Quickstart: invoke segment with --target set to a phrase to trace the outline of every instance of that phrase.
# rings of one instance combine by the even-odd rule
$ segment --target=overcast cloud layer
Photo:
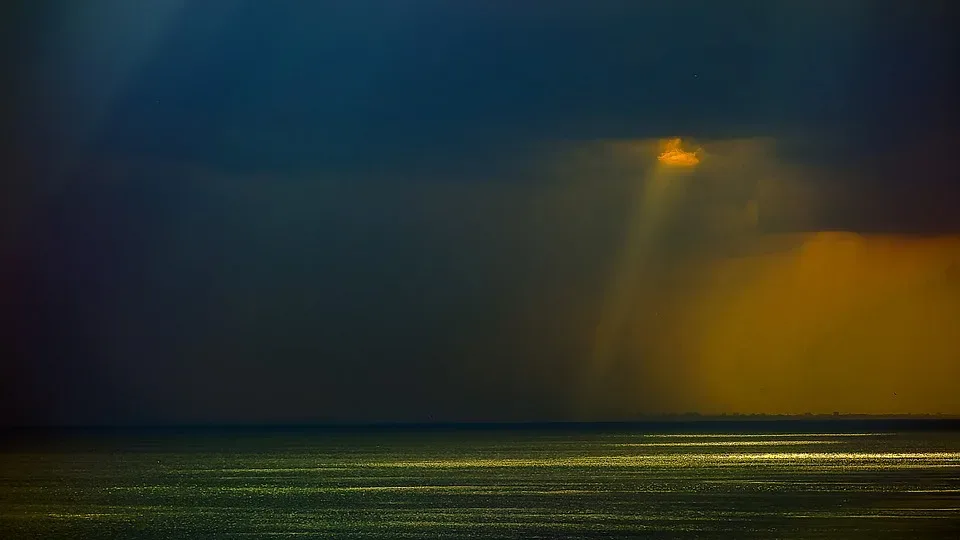
[[[663,412],[960,412],[954,390],[960,349],[951,335],[960,325],[960,219],[955,154],[955,12],[949,3],[795,2],[692,3],[686,10],[637,2],[488,8],[441,2],[323,4],[239,2],[156,2],[100,2],[68,7],[41,2],[18,8],[4,51],[15,73],[5,123],[18,135],[3,148],[12,181],[4,186],[2,245],[5,349],[0,403],[7,423],[291,422],[337,420],[501,420],[618,419]],[[656,161],[664,139],[672,136],[699,154],[697,166],[675,170]]]

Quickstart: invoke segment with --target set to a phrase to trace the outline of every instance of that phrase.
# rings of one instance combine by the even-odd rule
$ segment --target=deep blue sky
[[[828,169],[846,193],[808,221],[776,225],[783,232],[838,228],[863,232],[956,233],[956,167],[946,166],[957,139],[956,9],[948,1],[564,2],[309,2],[120,0],[76,3],[22,2],[7,8],[3,42],[7,178],[3,247],[9,359],[1,403],[13,422],[76,423],[357,419],[549,419],[569,416],[568,383],[582,344],[569,328],[591,324],[542,314],[592,307],[619,241],[630,192],[615,182],[601,195],[535,213],[550,177],[539,168],[540,150],[604,139],[640,139],[679,135],[709,140],[762,137],[777,139],[779,158],[802,166]],[[648,389],[639,410],[658,410],[658,390]],[[919,168],[910,159],[916,150],[936,157]]]
[[[135,6],[110,1],[57,9],[35,2],[20,19],[16,65],[22,99],[20,116],[29,134],[55,143],[86,128],[83,142],[109,153],[130,153],[243,167],[352,166],[369,161],[371,152],[390,160],[417,160],[410,154],[448,155],[483,147],[549,138],[646,137],[672,133],[716,137],[770,135],[802,136],[880,150],[895,139],[946,129],[955,89],[951,62],[955,13],[946,2],[697,2],[675,5],[648,2],[526,3],[521,7],[485,3],[413,2],[206,2],[199,4],[163,0]]]

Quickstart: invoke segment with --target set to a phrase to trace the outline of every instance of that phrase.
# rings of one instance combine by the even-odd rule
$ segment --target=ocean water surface
[[[638,430],[552,429],[332,429],[291,431],[184,431],[92,432],[11,437],[0,449],[0,538],[206,538],[211,537],[438,538],[960,538],[960,433],[953,431],[919,432],[643,432]]]

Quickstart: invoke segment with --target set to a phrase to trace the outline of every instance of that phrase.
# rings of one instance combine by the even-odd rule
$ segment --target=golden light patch
[[[709,412],[804,412],[919,413],[956,412],[960,406],[953,382],[960,376],[960,349],[955,332],[960,326],[959,288],[948,272],[960,257],[960,237],[917,238],[828,232],[806,235],[800,247],[775,254],[719,261],[710,267],[713,278],[689,305],[685,333],[696,351],[698,388],[694,408]]]
[[[696,167],[700,162],[699,154],[700,148],[693,152],[686,151],[681,148],[681,138],[666,139],[661,141],[661,151],[658,157],[658,161],[662,164],[672,167]]]

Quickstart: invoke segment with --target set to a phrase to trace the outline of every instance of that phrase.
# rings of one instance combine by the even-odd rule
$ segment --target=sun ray
[[[694,153],[682,151],[680,138],[660,140],[661,152],[655,165],[641,176],[642,185],[627,224],[626,238],[613,272],[606,294],[594,341],[587,378],[584,382],[584,397],[580,412],[589,416],[603,399],[604,387],[615,363],[616,352],[624,334],[626,322],[647,274],[652,245],[661,231],[672,210],[680,200],[687,173],[696,167],[700,160]]]

